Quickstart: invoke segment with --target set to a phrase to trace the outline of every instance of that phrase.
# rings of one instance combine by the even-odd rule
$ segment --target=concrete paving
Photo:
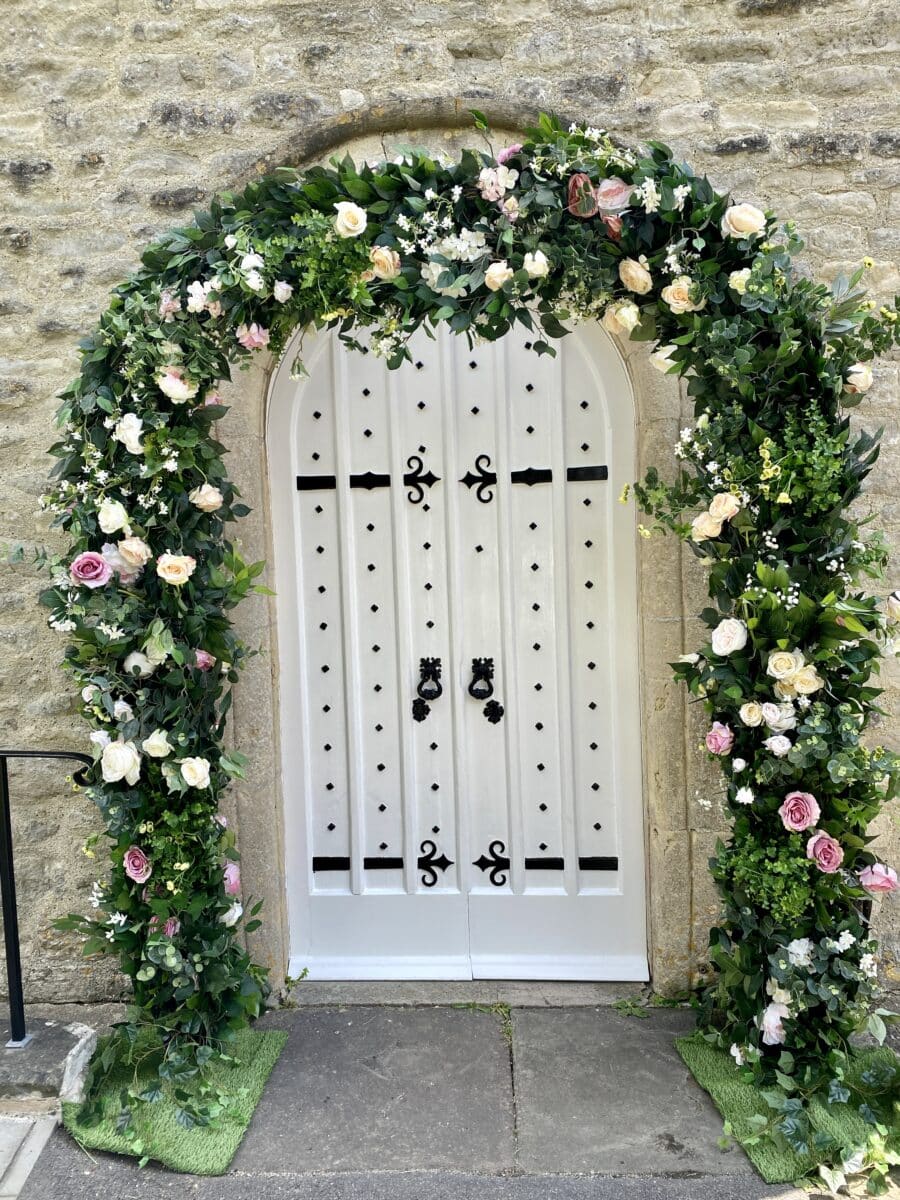
[[[679,1062],[672,1040],[692,1024],[689,1014],[664,1010],[639,1020],[608,1008],[383,1007],[348,1005],[332,1009],[314,1007],[268,1013],[261,1024],[292,1032],[228,1175],[214,1179],[177,1175],[152,1166],[141,1171],[133,1159],[82,1152],[63,1131],[55,1132],[21,1194],[23,1200],[152,1200],[493,1200],[799,1200],[807,1194],[790,1187],[763,1185],[739,1149],[719,1150],[721,1119]]]

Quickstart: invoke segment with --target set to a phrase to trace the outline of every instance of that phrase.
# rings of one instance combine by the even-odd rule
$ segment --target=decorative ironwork
[[[423,459],[417,455],[412,455],[407,461],[408,472],[403,477],[404,485],[410,489],[407,493],[407,497],[412,503],[417,504],[421,503],[425,495],[424,488],[433,486],[440,479],[430,470],[423,473]]]
[[[587,856],[589,857],[579,857],[578,862],[579,869],[583,870],[600,871],[614,871],[618,870],[619,862],[617,857]]]
[[[571,482],[603,481],[608,479],[608,467],[605,465],[591,466],[569,467],[566,474],[567,480]]]
[[[440,658],[421,658],[419,663],[420,679],[416,689],[418,697],[429,702],[435,700],[442,695],[442,687],[440,680],[442,671]]]
[[[407,461],[408,470],[403,476],[403,485],[410,489],[407,493],[408,499],[415,504],[421,503],[425,495],[424,489],[431,487],[441,479],[430,470],[424,471],[424,461],[417,455],[412,455]],[[368,471],[349,475],[349,484],[351,488],[370,490],[383,487],[389,487],[391,483],[391,473],[379,473]],[[337,485],[336,475],[331,474],[297,475],[296,486],[298,491],[334,490]]]
[[[510,859],[506,855],[506,846],[501,840],[496,840],[490,843],[487,855],[483,853],[472,863],[482,871],[487,871],[492,885],[499,887],[505,886],[508,881],[508,872],[510,865]]]
[[[436,843],[431,840],[426,840],[421,843],[420,850],[420,856],[417,861],[417,868],[423,873],[421,879],[423,886],[430,888],[435,886],[438,880],[438,871],[443,873],[453,862],[442,852],[438,857]]]
[[[474,486],[476,490],[476,498],[482,503],[488,503],[492,501],[494,493],[488,489],[497,482],[497,473],[488,469],[491,465],[491,457],[486,454],[481,454],[476,457],[475,463],[476,471],[468,470],[465,476],[459,481],[470,489]]]
[[[513,471],[510,477],[513,484],[524,484],[529,487],[539,483],[552,482],[552,471],[549,467],[541,469],[530,467],[526,469]]]
[[[526,870],[538,869],[547,870],[564,870],[564,859],[561,857],[526,857],[525,862],[525,866]]]
[[[417,722],[423,722],[429,715],[431,710],[429,704],[421,698],[418,697],[412,701],[412,713],[413,719]]]
[[[495,700],[489,700],[484,709],[484,714],[489,723],[496,724],[503,718],[505,709],[500,703]]]
[[[477,700],[486,700],[493,695],[493,686],[492,681],[494,673],[494,663],[492,658],[472,658],[472,678],[467,689],[470,696]]]

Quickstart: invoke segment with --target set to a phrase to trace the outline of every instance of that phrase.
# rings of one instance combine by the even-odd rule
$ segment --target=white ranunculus
[[[746,203],[730,206],[723,215],[721,223],[722,236],[734,238],[744,238],[754,236],[764,232],[766,224],[765,213],[753,205]]]
[[[234,901],[228,910],[219,917],[219,922],[228,927],[233,927],[243,914],[243,907],[240,902]]]
[[[94,730],[89,734],[89,739],[92,744],[102,750],[111,743],[111,735],[105,730]]]
[[[795,939],[788,943],[787,947],[788,957],[791,965],[807,968],[811,968],[812,964],[812,957],[813,943],[811,939],[807,938]]]
[[[726,656],[739,651],[746,646],[748,635],[747,625],[742,620],[735,618],[724,618],[713,631],[711,639],[713,652],[719,656]]]
[[[98,510],[98,522],[102,531],[108,535],[121,530],[128,532],[128,514],[124,506],[120,501],[111,499],[104,499],[101,503]]]
[[[210,763],[202,757],[188,757],[179,763],[182,777],[190,787],[205,788],[210,785]]]
[[[680,314],[702,310],[706,305],[707,301],[705,297],[698,301],[692,300],[691,295],[695,283],[688,275],[682,275],[673,279],[672,283],[663,288],[660,294],[662,299],[674,313]]]
[[[870,367],[865,363],[858,362],[850,367],[846,373],[844,391],[851,394],[857,394],[867,392],[873,383],[873,373]]]
[[[112,437],[125,446],[129,453],[137,455],[145,453],[141,438],[143,427],[143,421],[134,413],[125,413],[118,419],[113,428]]]
[[[208,483],[204,483],[192,490],[189,494],[189,501],[202,512],[209,513],[215,511],[223,505],[224,497],[218,488]]]
[[[678,351],[678,347],[672,343],[659,347],[650,354],[650,362],[656,369],[663,373],[668,372],[671,367],[676,365],[673,358],[674,354]]]
[[[735,802],[744,805],[751,805],[754,801],[754,793],[750,787],[744,786],[737,789],[735,796]]]
[[[523,266],[529,277],[533,279],[546,277],[550,272],[551,267],[550,262],[545,253],[539,249],[533,253],[528,252],[524,255]]]
[[[709,512],[712,517],[722,522],[733,519],[741,509],[741,504],[737,497],[731,492],[722,492],[715,495],[709,505]]]
[[[653,283],[651,274],[647,268],[637,260],[630,258],[626,258],[620,262],[618,272],[620,280],[627,289],[643,296],[651,291]]]
[[[154,669],[154,665],[146,655],[139,651],[132,651],[124,660],[123,668],[126,674],[131,675],[136,668],[141,678],[145,678],[152,674]]]
[[[198,385],[186,378],[180,368],[173,366],[168,366],[156,378],[157,386],[172,402],[177,404],[184,403],[196,396],[198,391]]]
[[[133,741],[116,740],[104,747],[101,757],[101,771],[103,780],[108,783],[117,782],[123,779],[130,785],[135,785],[138,781],[140,773],[140,757]]]
[[[781,1021],[789,1015],[786,1005],[772,1002],[765,1009],[760,1020],[760,1027],[763,1033],[762,1041],[767,1045],[774,1045],[783,1044],[785,1040],[785,1032]]]
[[[140,537],[131,537],[120,540],[117,544],[118,552],[126,564],[132,568],[142,568],[152,557],[152,552],[149,546]]]
[[[145,753],[151,757],[156,758],[163,758],[168,756],[173,750],[172,746],[168,743],[166,730],[157,729],[141,742],[142,748]]]
[[[722,529],[722,521],[715,518],[710,512],[704,511],[696,516],[692,522],[692,540],[696,542],[719,537]]]
[[[763,716],[762,705],[754,701],[750,701],[743,704],[739,710],[739,716],[743,724],[749,727],[757,727],[763,723]]]
[[[741,295],[745,294],[748,282],[751,275],[751,268],[744,268],[744,269],[732,271],[729,275],[728,280],[729,287]]]
[[[509,266],[507,260],[501,260],[496,262],[491,263],[485,274],[485,284],[488,289],[493,291],[497,291],[503,288],[506,283],[514,277],[514,271]]]
[[[293,292],[293,286],[282,280],[277,280],[273,286],[273,297],[279,303],[286,303],[290,298]]]
[[[114,703],[113,710],[113,716],[115,720],[128,721],[133,719],[134,713],[132,707],[125,701],[121,699],[117,699]]]
[[[367,224],[367,215],[365,210],[353,202],[341,201],[334,205],[337,212],[334,222],[334,227],[339,236],[344,238],[357,237],[365,231]]]
[[[776,757],[781,758],[785,757],[790,750],[792,746],[790,739],[783,734],[776,734],[764,740],[763,745]]]

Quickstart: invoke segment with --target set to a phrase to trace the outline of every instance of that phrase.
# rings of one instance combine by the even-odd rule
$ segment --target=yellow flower
[[[619,503],[623,504],[627,503],[629,497],[630,489],[630,484],[626,483],[623,488],[620,494],[619,499]]]
[[[787,492],[781,492],[778,496],[776,500],[777,504],[791,504],[792,502],[791,498]]]
[[[638,524],[638,530],[639,534],[642,538],[649,539],[652,535],[650,530],[646,528],[643,524]]]

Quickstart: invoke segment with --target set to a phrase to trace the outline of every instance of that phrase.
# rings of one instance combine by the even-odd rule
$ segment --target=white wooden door
[[[285,831],[293,973],[308,967],[311,978],[424,978],[647,979],[639,720],[634,526],[616,498],[635,473],[634,416],[628,377],[605,332],[594,329],[564,339],[558,359],[536,356],[524,331],[471,350],[461,337],[416,335],[411,363],[392,373],[373,354],[349,351],[331,334],[303,343],[308,379],[291,381],[287,364],[277,372],[271,396],[269,435],[279,625]]]

